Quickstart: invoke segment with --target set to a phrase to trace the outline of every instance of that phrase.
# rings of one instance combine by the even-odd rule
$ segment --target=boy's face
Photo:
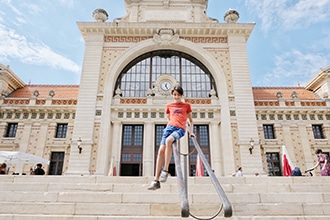
[[[175,102],[181,102],[182,95],[178,93],[178,92],[174,90],[172,95]]]

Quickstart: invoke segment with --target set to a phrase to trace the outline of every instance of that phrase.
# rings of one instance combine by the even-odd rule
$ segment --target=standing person
[[[327,154],[323,154],[322,150],[321,149],[317,149],[315,153],[316,153],[318,160],[317,164],[314,167],[308,170],[312,170],[314,169],[318,166],[320,166],[321,174],[321,176],[330,176],[330,169],[329,158]]]
[[[0,174],[2,175],[7,174],[7,167],[6,163],[2,163],[0,167]]]
[[[243,167],[239,167],[237,172],[236,173],[236,177],[243,177],[242,168]]]
[[[34,175],[44,175],[45,173],[45,172],[42,168],[42,164],[38,163],[40,164],[37,164],[37,167],[34,171]]]
[[[163,135],[161,140],[157,158],[156,165],[155,177],[151,184],[148,188],[148,190],[155,190],[160,188],[160,182],[166,182],[168,175],[168,170],[170,161],[172,154],[172,143],[178,140],[185,135],[185,132],[187,119],[189,119],[190,127],[189,133],[191,137],[195,136],[193,131],[192,109],[190,104],[182,101],[182,97],[184,92],[181,86],[175,86],[171,92],[174,101],[166,105],[166,113],[168,116],[168,122],[166,127],[163,132]],[[163,165],[163,170],[161,169]]]

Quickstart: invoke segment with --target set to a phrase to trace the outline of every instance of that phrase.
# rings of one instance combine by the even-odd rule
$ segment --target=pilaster
[[[153,141],[155,136],[150,134],[154,134],[153,127],[153,123],[151,122],[147,122],[143,125],[145,126],[144,133],[144,138],[143,157],[143,176],[153,176],[154,174],[154,163],[155,147]]]
[[[109,171],[109,165],[110,158],[109,151],[111,147],[111,141],[110,143],[112,129],[110,119],[110,115],[108,114],[102,114],[102,118],[101,123],[99,135],[97,152],[96,169],[95,175],[106,175]]]
[[[111,147],[110,153],[111,151],[111,157],[114,163],[114,167],[115,165],[117,168],[117,175],[119,175],[120,170],[119,163],[121,156],[121,147],[122,123],[121,121],[112,121],[113,127],[113,133]]]
[[[80,86],[78,97],[78,101],[76,109],[76,118],[74,123],[73,138],[73,146],[70,151],[70,158],[68,168],[66,174],[85,174],[89,173],[90,167],[89,168],[91,155],[90,153],[93,140],[94,121],[96,108],[96,99],[97,95],[102,56],[104,36],[102,33],[87,33],[85,38],[86,42],[84,58],[81,77]],[[83,139],[82,145],[84,148],[82,154],[79,154],[75,142],[79,138]]]
[[[246,48],[246,40],[244,35],[233,35],[228,35],[228,41],[233,83],[235,99],[236,116],[238,128],[239,147],[241,156],[241,165],[243,168],[245,174],[254,174],[258,170],[262,170],[262,163],[260,155],[260,147],[256,144],[251,155],[249,151],[250,143],[249,141],[252,137],[256,143],[259,141],[258,134],[253,95],[248,62],[248,58]]]

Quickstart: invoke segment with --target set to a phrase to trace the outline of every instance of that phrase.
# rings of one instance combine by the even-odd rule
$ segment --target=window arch
[[[120,88],[122,97],[146,97],[148,90],[153,88],[153,85],[160,76],[165,75],[171,75],[183,88],[185,93],[185,97],[190,98],[209,98],[211,90],[217,91],[214,79],[211,74],[203,64],[195,58],[185,53],[172,50],[159,50],[155,51],[149,52],[138,57],[128,64],[122,71],[117,80],[115,88]]]

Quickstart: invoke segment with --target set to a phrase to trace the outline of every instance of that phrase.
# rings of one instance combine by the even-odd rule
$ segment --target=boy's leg
[[[157,158],[156,165],[155,176],[155,180],[159,180],[160,175],[162,168],[163,164],[164,166],[165,156],[165,145],[161,145],[159,148]]]
[[[155,190],[160,188],[160,182],[159,182],[161,170],[164,163],[165,149],[165,145],[160,145],[158,152],[156,164],[155,177],[155,179],[153,180],[148,188],[148,190]]]
[[[163,170],[168,171],[171,158],[172,154],[172,145],[175,140],[173,136],[169,136],[166,140],[165,157],[165,162]]]
[[[166,182],[167,180],[170,160],[171,160],[172,152],[172,145],[174,141],[175,140],[173,136],[169,136],[166,140],[165,157],[165,161],[163,169],[161,172],[160,177],[160,182]]]

